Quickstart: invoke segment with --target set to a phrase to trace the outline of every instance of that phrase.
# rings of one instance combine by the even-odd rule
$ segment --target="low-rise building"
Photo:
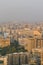
[[[7,62],[7,56],[0,56],[0,65],[8,65]]]
[[[0,47],[5,47],[10,45],[10,38],[5,38],[7,39],[3,38],[0,38]]]

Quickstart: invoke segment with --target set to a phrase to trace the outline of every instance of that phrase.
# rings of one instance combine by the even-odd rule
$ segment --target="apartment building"
[[[15,53],[6,55],[8,56],[8,65],[17,65],[28,64],[28,55],[29,53],[24,52],[26,53],[21,52],[19,53]]]

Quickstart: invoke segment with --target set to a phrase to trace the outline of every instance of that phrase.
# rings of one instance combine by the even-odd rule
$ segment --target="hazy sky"
[[[21,21],[28,21],[32,22],[39,21],[43,21],[43,0],[0,0],[0,22],[9,21],[16,21],[14,20]]]

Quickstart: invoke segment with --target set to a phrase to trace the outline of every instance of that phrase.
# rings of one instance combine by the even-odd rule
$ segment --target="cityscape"
[[[43,65],[43,0],[0,0],[0,65]]]
[[[7,65],[43,65],[43,23],[38,23],[40,24],[36,23],[38,24],[34,23],[36,24],[21,24],[9,23],[11,24],[6,24],[0,25],[0,64],[4,65],[2,64]]]

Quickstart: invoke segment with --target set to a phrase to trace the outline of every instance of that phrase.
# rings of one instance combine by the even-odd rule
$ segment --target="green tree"
[[[26,52],[28,50],[25,50],[25,48],[23,46],[19,45],[19,42],[15,40],[14,39],[14,43],[13,41],[10,46],[4,47],[3,46],[1,54],[4,55],[11,53],[20,52]]]

